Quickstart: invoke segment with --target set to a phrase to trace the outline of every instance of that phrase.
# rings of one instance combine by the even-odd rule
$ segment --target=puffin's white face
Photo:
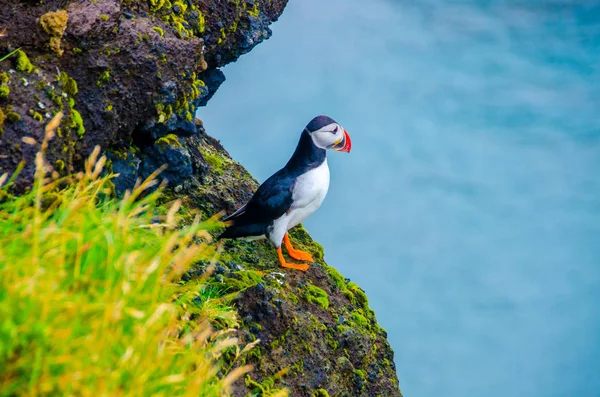
[[[342,152],[350,152],[352,146],[350,138],[347,132],[338,123],[332,123],[310,133],[314,144],[318,147],[324,149],[331,149]]]

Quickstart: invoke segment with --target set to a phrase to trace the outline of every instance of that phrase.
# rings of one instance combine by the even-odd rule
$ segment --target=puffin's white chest
[[[293,204],[288,212],[289,218],[288,230],[301,222],[317,210],[321,205],[328,191],[330,180],[330,174],[326,158],[325,161],[319,166],[298,177],[294,186],[293,195]]]
[[[295,183],[292,193],[293,204],[285,214],[273,222],[273,226],[269,235],[269,239],[279,248],[284,235],[288,230],[297,225],[317,210],[321,205],[326,196],[329,187],[330,175],[326,159],[319,167],[313,169],[298,177]]]

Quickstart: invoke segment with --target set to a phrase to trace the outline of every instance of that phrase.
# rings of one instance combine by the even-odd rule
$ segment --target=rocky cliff
[[[241,165],[233,161],[217,141],[207,135],[200,120],[194,117],[197,108],[205,104],[225,78],[218,68],[234,60],[271,35],[268,25],[277,19],[286,5],[287,0],[44,0],[0,1],[0,168],[0,174],[24,166],[15,186],[17,194],[31,184],[37,147],[21,141],[26,136],[41,142],[45,124],[61,110],[65,115],[46,153],[57,174],[77,172],[94,146],[99,145],[110,159],[109,166],[121,176],[115,180],[115,191],[120,194],[163,164],[169,165],[163,175],[168,180],[170,197],[186,197],[183,212],[201,212],[205,217],[237,207],[250,197],[257,184]],[[274,250],[267,243],[224,241],[219,261],[208,281],[225,301],[236,306],[244,325],[237,331],[242,342],[260,341],[244,361],[256,369],[238,386],[235,395],[267,395],[277,389],[288,388],[293,396],[400,396],[391,349],[362,290],[323,262],[323,250],[300,226],[291,234],[295,244],[313,253],[318,263],[305,273],[278,269]],[[189,282],[203,275],[208,264],[201,264],[183,280]],[[231,365],[243,364],[231,358]]]

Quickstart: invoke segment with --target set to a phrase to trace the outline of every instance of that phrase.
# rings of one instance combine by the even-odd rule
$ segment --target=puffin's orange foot
[[[297,260],[301,260],[305,261],[314,262],[314,260],[311,254],[307,252],[299,250],[294,249],[289,238],[287,232],[284,236],[284,242],[287,250],[290,257]]]
[[[302,264],[295,264],[286,262],[283,256],[281,248],[277,248],[277,252],[279,261],[282,267],[287,268],[303,271],[307,271],[309,269],[309,265],[304,263]]]
[[[310,253],[298,250],[293,250],[293,251],[288,249],[288,253],[290,257],[296,260],[301,260],[310,262],[314,262],[314,260]]]

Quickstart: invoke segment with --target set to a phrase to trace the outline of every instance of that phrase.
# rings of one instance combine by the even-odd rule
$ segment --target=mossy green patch
[[[76,128],[76,132],[80,137],[83,136],[86,130],[85,129],[81,115],[76,109],[72,108],[71,110],[72,114],[72,122],[70,126]]]
[[[160,35],[160,37],[164,37],[164,29],[161,28],[157,26],[153,26],[152,29]]]
[[[176,147],[181,148],[183,147],[180,141],[178,136],[174,134],[169,134],[160,138],[155,141],[155,144],[157,144],[164,147],[168,146],[169,147]]]
[[[75,80],[71,77],[65,72],[61,72],[59,76],[58,75],[58,80],[61,84],[64,92],[73,97],[78,93],[78,86]]]
[[[267,397],[275,394],[281,391],[280,389],[273,389],[275,382],[279,379],[286,375],[290,370],[289,368],[284,368],[272,376],[267,378],[259,383],[255,381],[248,375],[246,376],[245,383],[248,388],[252,390],[253,396]]]
[[[164,23],[175,31],[178,37],[186,39],[199,36],[204,32],[205,26],[205,22],[204,17],[200,9],[194,2],[173,0],[148,0],[151,12],[161,19]]]
[[[257,271],[250,270],[237,271],[233,277],[225,277],[223,280],[223,284],[233,292],[241,291],[246,289],[257,285],[263,281],[264,277],[262,273]]]
[[[347,288],[353,295],[355,299],[356,304],[357,304],[366,309],[368,309],[368,299],[365,293],[357,284],[353,282],[349,282],[348,284],[347,282]]]
[[[233,163],[233,161],[214,150],[206,148],[201,148],[201,152],[205,160],[209,164],[213,171],[219,175],[223,175],[227,166]]]
[[[5,84],[9,82],[10,80],[10,75],[6,73],[0,73],[0,84]]]
[[[30,61],[28,57],[24,51],[20,49],[16,51],[16,69],[19,71],[27,73],[33,73],[36,69],[36,68]]]
[[[329,395],[327,391],[323,389],[318,389],[314,391],[313,390],[312,397],[329,397]]]
[[[316,304],[326,310],[329,306],[329,301],[327,293],[322,289],[313,285],[309,285],[306,289],[304,297],[308,302]]]
[[[343,276],[334,268],[330,266],[326,265],[324,267],[325,270],[334,282],[334,283],[338,288],[342,290],[346,289],[345,280]]]
[[[159,116],[158,118],[158,122],[163,124],[165,123],[172,117],[173,111],[172,105],[168,105],[166,106],[162,104],[157,104],[156,106],[156,110]]]
[[[43,116],[38,112],[33,109],[30,109],[28,113],[33,119],[39,122],[42,122],[43,120]]]
[[[10,93],[10,88],[6,85],[0,85],[0,99],[7,99]]]
[[[360,310],[356,310],[351,313],[351,317],[354,322],[360,326],[364,328],[366,328],[370,327],[370,321],[362,314]]]
[[[288,299],[295,304],[297,304],[299,303],[299,299],[297,295],[293,293],[289,293],[287,296]]]
[[[9,110],[7,110],[6,115],[6,120],[12,123],[13,123],[17,122],[21,120],[21,117],[19,113]]]
[[[102,87],[104,86],[110,81],[111,75],[109,70],[105,70],[99,77],[96,83],[98,87]]]
[[[356,369],[355,371],[354,369],[354,374],[359,377],[359,378],[363,380],[366,379],[367,375],[365,371],[361,369]]]
[[[252,9],[247,10],[248,15],[249,15],[256,18],[257,16],[258,18],[260,10],[259,7],[259,2],[257,1],[255,1]]]

